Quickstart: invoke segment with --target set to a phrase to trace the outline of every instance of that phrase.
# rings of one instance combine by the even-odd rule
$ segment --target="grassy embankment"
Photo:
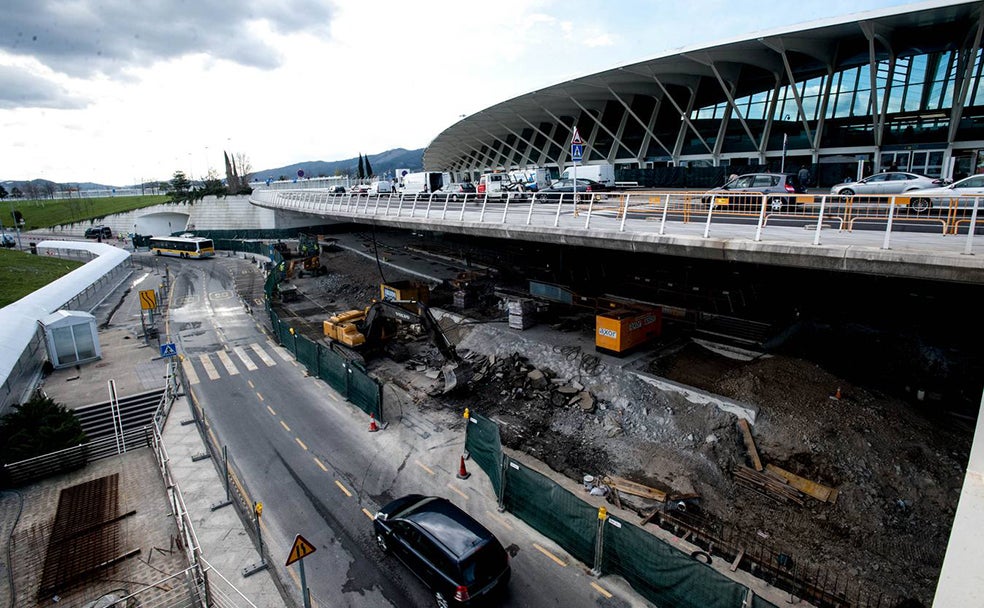
[[[0,203],[0,213],[5,229],[9,231],[12,220],[11,206],[21,212],[25,221],[24,230],[30,230],[89,220],[98,225],[100,219],[113,214],[167,202],[168,197],[164,195],[128,196],[58,200],[6,200]],[[37,256],[14,250],[0,250],[0,307],[7,305],[42,287],[81,266],[80,262],[44,256]]]
[[[56,200],[13,200],[8,198],[0,207],[5,227],[10,227],[12,220],[11,206],[22,213],[25,222],[24,230],[32,230],[88,220],[97,225],[101,219],[113,214],[167,202],[170,198],[165,195],[147,195],[145,196],[126,196]]]
[[[54,257],[32,255],[24,252],[13,250],[0,250],[0,307],[5,306],[29,294],[81,266],[81,262],[73,260],[65,260]]]

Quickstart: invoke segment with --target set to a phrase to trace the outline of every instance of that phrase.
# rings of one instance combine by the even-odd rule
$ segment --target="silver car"
[[[945,186],[920,190],[910,197],[909,204],[911,210],[918,213],[923,213],[934,207],[948,207],[951,203],[951,199],[957,199],[955,207],[967,209],[972,208],[975,203],[975,197],[980,197],[978,204],[980,210],[984,213],[984,174],[978,174],[960,180]]]
[[[866,195],[877,195],[898,194],[910,191],[941,186],[945,183],[941,180],[906,172],[883,172],[870,176],[859,181],[838,184],[831,188],[831,194],[843,196]]]

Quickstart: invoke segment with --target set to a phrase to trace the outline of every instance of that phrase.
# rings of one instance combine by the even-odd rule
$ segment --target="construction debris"
[[[780,502],[787,503],[791,502],[800,506],[805,505],[804,495],[784,481],[774,476],[759,472],[742,465],[736,465],[733,470],[736,481],[739,485],[753,490]]]
[[[836,502],[839,491],[804,478],[771,464],[766,464],[766,473],[770,474],[784,481],[798,490],[818,500],[832,504]]]
[[[740,418],[738,424],[743,436],[744,441],[755,470],[761,472],[763,468],[754,440],[751,434],[750,428],[747,420]]]

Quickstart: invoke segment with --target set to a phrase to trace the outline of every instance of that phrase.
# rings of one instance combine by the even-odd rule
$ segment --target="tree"
[[[365,171],[362,154],[360,152],[359,157],[357,171],[357,176],[359,180],[365,179]]]
[[[13,406],[12,411],[0,418],[0,460],[6,463],[15,462],[86,443],[86,436],[78,420],[72,411],[48,398],[36,396],[26,403]]]
[[[174,202],[180,202],[187,199],[191,186],[190,182],[182,171],[178,170],[173,175],[171,182],[171,200]]]
[[[365,157],[365,171],[366,177],[372,178],[374,175],[369,159],[367,154]]]
[[[24,195],[22,191],[19,187],[14,186],[11,191],[11,196],[14,198],[22,198],[25,196]]]
[[[1,185],[0,186],[0,200],[6,199],[9,195],[9,194],[5,188]]]

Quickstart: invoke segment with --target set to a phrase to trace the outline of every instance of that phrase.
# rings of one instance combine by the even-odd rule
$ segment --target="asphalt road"
[[[302,534],[317,550],[303,560],[313,606],[361,607],[434,605],[430,593],[402,564],[378,551],[372,539],[370,517],[378,507],[393,498],[411,492],[444,495],[488,526],[513,553],[513,576],[504,606],[648,606],[618,579],[590,577],[588,570],[508,513],[498,513],[488,480],[476,468],[468,481],[454,478],[464,441],[463,424],[455,417],[425,417],[409,409],[383,432],[369,434],[366,416],[322,382],[309,376],[287,351],[269,340],[235,291],[251,280],[246,273],[256,273],[245,260],[220,257],[208,260],[171,261],[174,291],[169,314],[171,337],[184,355],[190,392],[203,407],[221,445],[225,445],[251,496],[264,504],[261,525],[268,560],[300,606],[300,583],[296,566],[283,567],[296,534]],[[224,496],[223,488],[216,488],[216,502]],[[263,315],[262,308],[254,305],[255,314]]]

